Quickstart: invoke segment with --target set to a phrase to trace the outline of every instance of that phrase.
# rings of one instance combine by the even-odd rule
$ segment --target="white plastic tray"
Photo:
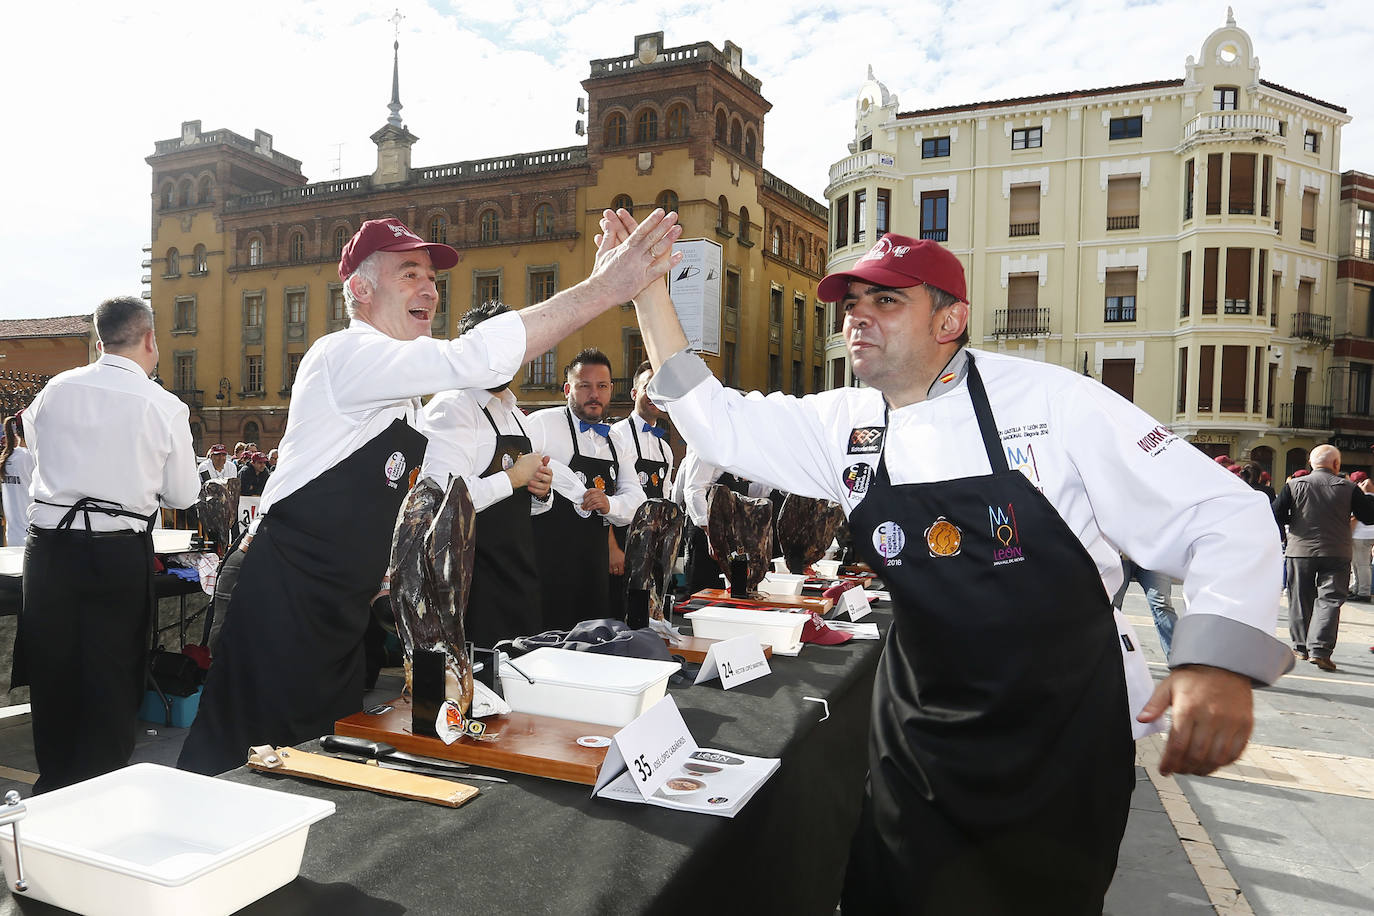
[[[162,916],[230,914],[294,879],[298,873],[310,824],[334,813],[334,803],[259,787],[232,783],[149,763],[141,763],[24,801],[28,811],[19,824],[27,892],[14,891],[15,865],[12,827],[0,827],[0,858],[11,892],[91,916]]]
[[[755,635],[762,645],[770,646],[776,654],[797,655],[801,647],[801,634],[809,615],[804,613],[710,606],[692,612],[688,616],[692,624],[693,636],[714,639],[726,639],[742,635]]]
[[[506,664],[500,671],[505,699],[515,711],[619,727],[627,724],[664,695],[668,678],[680,668],[680,663],[615,656],[545,647],[522,656],[514,662],[523,673],[534,679],[534,685]]]

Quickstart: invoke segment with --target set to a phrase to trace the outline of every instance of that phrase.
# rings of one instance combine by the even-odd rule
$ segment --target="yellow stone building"
[[[960,257],[969,275],[972,345],[1070,366],[1098,378],[1209,453],[1255,458],[1278,478],[1304,464],[1307,450],[1332,436],[1333,309],[1340,238],[1340,130],[1350,119],[1343,108],[1262,79],[1250,36],[1230,19],[1204,39],[1199,57],[1187,57],[1183,78],[904,112],[872,72],[858,94],[852,154],[832,165],[827,195],[831,209],[829,269],[844,269],[887,230],[943,241]],[[833,385],[848,381],[842,339],[833,333],[827,351]],[[1356,463],[1369,464],[1367,448]]]
[[[252,139],[224,129],[203,132],[199,121],[183,122],[180,136],[157,142],[148,162],[152,169],[151,302],[156,313],[162,382],[189,403],[196,444],[249,440],[270,448],[284,433],[295,369],[312,341],[347,324],[337,266],[340,249],[364,219],[396,216],[430,239],[456,246],[461,261],[439,276],[440,306],[432,332],[451,337],[460,314],[481,301],[498,298],[515,308],[538,302],[586,277],[592,266],[597,221],[605,207],[625,206],[641,218],[658,205],[679,211],[686,238],[705,238],[721,245],[720,352],[706,358],[723,381],[743,387],[804,393],[823,387],[824,309],[814,291],[826,264],[826,207],[763,168],[766,101],[760,81],[742,68],[742,50],[728,41],[722,50],[707,42],[665,49],[661,32],[636,37],[633,55],[593,61],[583,86],[587,103],[586,144],[419,168],[410,161],[417,138],[400,119],[399,80],[394,77],[390,117],[371,138],[378,150],[373,174],[310,184],[298,161],[273,148],[272,135],[258,130]],[[618,415],[629,413],[629,377],[644,352],[629,304],[607,313],[526,367],[513,386],[523,407],[562,403],[562,368],[581,347],[600,346],[616,364]]]

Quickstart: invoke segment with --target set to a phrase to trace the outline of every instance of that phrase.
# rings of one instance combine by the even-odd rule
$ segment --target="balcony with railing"
[[[920,233],[920,238],[933,240],[939,242],[946,242],[948,239],[948,231],[946,227],[939,229],[922,229]]]
[[[1136,296],[1112,296],[1105,299],[1104,321],[1109,323],[1120,322],[1132,322],[1136,320]]]
[[[895,169],[895,155],[869,149],[850,156],[832,165],[829,171],[829,180],[831,185],[877,168]]]
[[[1275,116],[1250,112],[1229,110],[1200,113],[1184,125],[1182,138],[1185,146],[1194,143],[1237,140],[1252,141],[1256,139],[1283,142],[1280,133],[1280,119]]]
[[[1050,331],[1050,308],[1026,308],[1015,308],[994,310],[994,337],[1028,337],[1048,335]]]
[[[1224,300],[1223,307],[1224,314],[1231,315],[1248,315],[1250,312],[1250,304],[1248,299],[1229,298]]]
[[[1279,427],[1286,429],[1302,429],[1325,430],[1331,429],[1331,408],[1326,405],[1287,403],[1280,405],[1280,414]]]
[[[1315,242],[1315,229],[1305,227],[1300,229],[1300,237],[1301,241],[1310,242]]]
[[[1291,336],[1295,338],[1309,341],[1324,347],[1330,344],[1332,340],[1331,331],[1331,316],[1301,312],[1297,312],[1292,315],[1292,325]]]
[[[1038,220],[1033,222],[1017,223],[1010,223],[1008,235],[1012,237],[1034,236],[1040,234],[1040,223]]]
[[[1139,229],[1139,214],[1134,215],[1113,217],[1108,217],[1106,221],[1106,229],[1109,231]]]

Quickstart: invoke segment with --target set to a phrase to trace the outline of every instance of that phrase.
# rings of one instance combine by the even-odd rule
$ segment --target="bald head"
[[[1311,451],[1309,458],[1309,464],[1312,469],[1324,468],[1334,472],[1339,471],[1340,463],[1340,453],[1337,448],[1328,444],[1318,446]]]

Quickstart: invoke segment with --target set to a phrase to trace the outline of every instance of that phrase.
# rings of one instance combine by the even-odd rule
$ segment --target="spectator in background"
[[[233,461],[236,471],[243,468],[246,463],[245,455],[247,444],[241,441],[236,443],[233,452]]]
[[[1367,602],[1371,596],[1371,548],[1374,548],[1374,525],[1367,525],[1352,517],[1352,552],[1353,586],[1348,600]],[[1361,491],[1368,494],[1374,491],[1374,483],[1365,471],[1354,471],[1348,479],[1359,487]]]
[[[272,448],[267,455],[267,467],[270,472],[275,472],[277,467],[278,455],[278,449]]]
[[[247,465],[239,472],[240,488],[240,496],[253,497],[261,496],[271,472],[267,468],[267,460],[265,455],[260,452],[254,451],[247,454]]]
[[[4,420],[3,444],[0,448],[0,504],[5,522],[4,545],[12,547],[23,547],[26,543],[28,523],[27,519],[28,509],[31,500],[30,487],[34,464],[33,459],[25,443],[21,412]]]

